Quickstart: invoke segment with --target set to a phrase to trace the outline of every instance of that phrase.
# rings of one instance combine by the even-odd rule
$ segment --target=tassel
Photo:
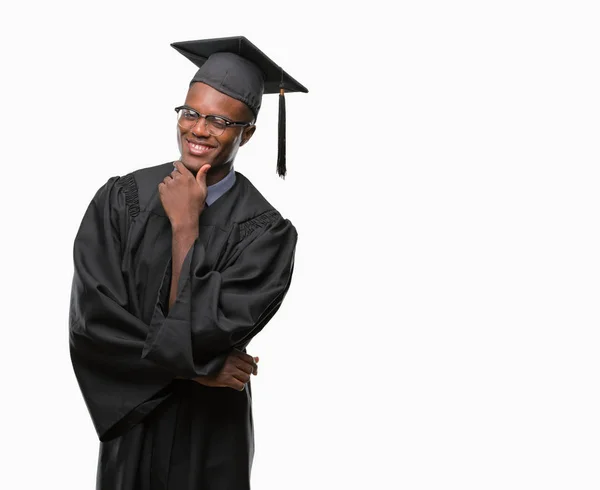
[[[281,86],[280,90],[279,101],[279,110],[278,133],[278,149],[277,172],[280,177],[285,178],[286,172],[286,114],[285,103],[284,90]]]

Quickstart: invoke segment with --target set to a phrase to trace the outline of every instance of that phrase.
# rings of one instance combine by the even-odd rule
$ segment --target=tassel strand
[[[278,138],[278,149],[277,172],[280,177],[285,178],[286,172],[286,111],[285,104],[284,89],[280,87],[279,104]]]

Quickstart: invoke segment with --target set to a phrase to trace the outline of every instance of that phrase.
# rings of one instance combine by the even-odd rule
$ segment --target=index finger
[[[184,164],[180,161],[175,161],[174,164],[175,169],[179,171],[180,173],[184,174],[188,173],[191,174],[191,173]]]
[[[256,364],[254,358],[251,356],[243,352],[235,350],[234,353],[238,358],[249,364],[253,366]]]

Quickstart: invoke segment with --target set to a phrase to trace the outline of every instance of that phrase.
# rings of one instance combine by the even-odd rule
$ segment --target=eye
[[[195,111],[188,109],[182,109],[181,113],[181,117],[185,119],[190,120],[198,119],[198,115]]]
[[[227,126],[227,121],[219,117],[214,116],[211,116],[207,117],[207,123],[215,129],[218,130],[224,130]]]

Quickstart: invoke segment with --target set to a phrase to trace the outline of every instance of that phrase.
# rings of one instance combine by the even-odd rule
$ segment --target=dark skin
[[[206,182],[208,186],[215,184],[225,177],[231,169],[238,149],[249,141],[256,129],[255,124],[245,128],[235,127],[227,128],[222,135],[216,136],[209,134],[205,127],[203,118],[195,127],[186,131],[177,126],[177,134],[182,163],[195,175],[203,165],[211,165]],[[244,103],[222,93],[205,84],[197,82],[192,85],[187,94],[184,104],[201,113],[222,116],[233,121],[239,121],[254,122],[254,116],[251,110]],[[206,151],[196,152],[191,148],[192,143],[208,147]]]
[[[202,118],[196,126],[186,131],[178,127],[178,140],[181,152],[181,161],[175,162],[173,172],[158,185],[161,202],[171,224],[172,232],[172,272],[169,307],[173,305],[177,296],[177,287],[184,259],[199,235],[199,219],[204,209],[207,195],[207,187],[221,181],[230,171],[239,147],[244,145],[251,137],[256,129],[254,125],[247,127],[229,127],[219,136],[210,135],[207,131]],[[253,114],[245,104],[224,94],[202,83],[195,83],[190,87],[184,104],[203,114],[212,114],[222,116],[230,120],[254,122]],[[259,358],[234,350],[228,356],[220,372],[212,376],[200,376],[192,380],[206,386],[217,387],[227,387],[242,391],[252,374],[257,375]]]

